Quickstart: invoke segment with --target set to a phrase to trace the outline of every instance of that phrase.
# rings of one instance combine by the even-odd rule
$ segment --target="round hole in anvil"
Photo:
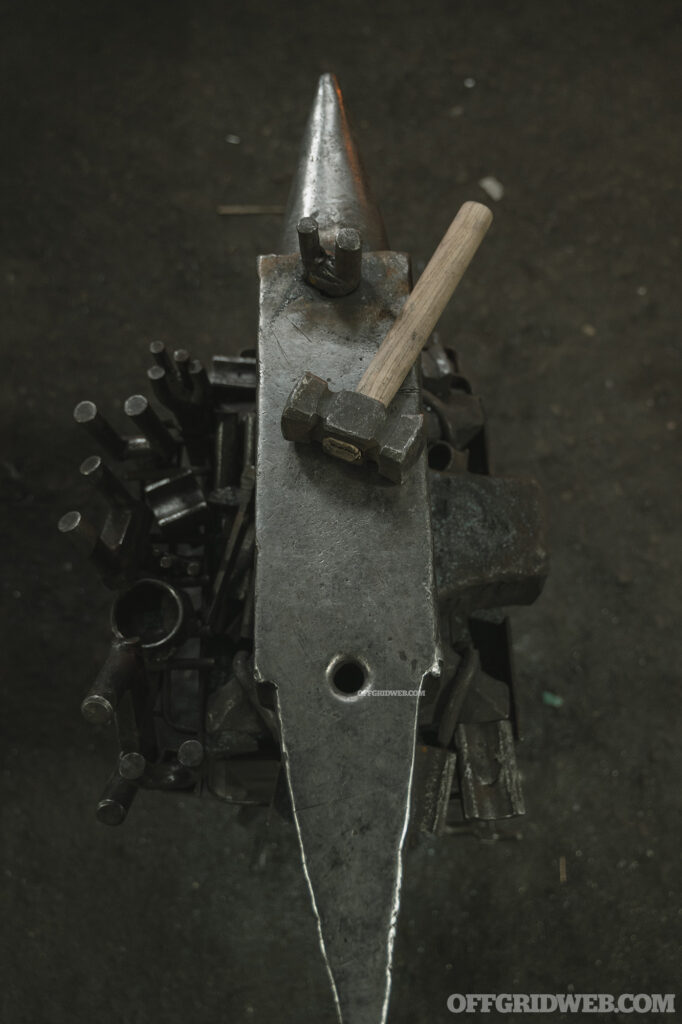
[[[335,689],[342,694],[347,695],[357,694],[364,687],[366,680],[366,670],[364,666],[357,661],[350,659],[344,659],[333,669],[332,676],[332,682]]]

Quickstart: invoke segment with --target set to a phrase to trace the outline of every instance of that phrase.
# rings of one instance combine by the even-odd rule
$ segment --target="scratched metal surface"
[[[282,438],[279,418],[288,394],[304,369],[329,379],[333,388],[353,388],[407,295],[410,270],[405,255],[378,252],[365,257],[361,289],[342,299],[324,299],[301,281],[297,257],[262,257],[259,264],[261,281],[259,347],[260,380],[256,518],[257,544],[255,663],[258,677],[276,685],[290,787],[305,868],[342,1019],[350,1024],[377,1024],[385,1019],[390,955],[401,880],[401,856],[412,775],[417,697],[338,697],[327,678],[328,667],[337,656],[353,656],[366,664],[370,690],[398,689],[415,692],[438,659],[430,519],[424,456],[401,487],[388,483],[369,467],[355,468],[329,458],[316,446],[294,446]],[[409,377],[391,415],[418,410],[419,400],[415,377]]]

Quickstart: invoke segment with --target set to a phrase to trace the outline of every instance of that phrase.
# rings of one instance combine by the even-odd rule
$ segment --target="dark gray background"
[[[4,776],[3,1001],[8,1024],[282,1022],[332,1023],[333,1014],[292,834],[243,829],[220,804],[142,794],[124,827],[114,832],[94,823],[93,807],[114,756],[110,738],[89,732],[77,707],[107,648],[107,594],[54,529],[58,515],[78,502],[77,463],[91,451],[70,420],[76,400],[92,397],[119,419],[122,399],[142,386],[148,341],[160,337],[203,356],[253,345],[257,311],[256,255],[276,248],[278,218],[219,218],[218,203],[283,203],[318,73],[337,71],[394,249],[409,250],[420,268],[463,199],[486,199],[477,182],[491,173],[506,187],[489,237],[443,319],[443,330],[486,400],[498,472],[536,475],[550,499],[552,576],[539,603],[514,615],[525,742],[519,752],[529,813],[518,840],[485,846],[473,840],[428,840],[408,855],[391,1024],[433,1024],[451,1019],[444,1006],[449,992],[674,991],[679,969],[680,605],[679,76],[680,4],[669,2],[505,2],[166,4],[59,3],[4,3],[1,28],[3,229],[1,423],[2,427]],[[563,697],[561,709],[543,704],[545,689]],[[566,857],[567,882],[559,883],[559,857]]]

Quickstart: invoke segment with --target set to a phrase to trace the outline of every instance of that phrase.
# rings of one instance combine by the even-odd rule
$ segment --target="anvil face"
[[[331,377],[342,388],[352,389],[402,305],[410,287],[408,261],[401,253],[372,253],[363,261],[363,282],[354,294],[338,299],[323,298],[302,281],[297,256],[260,258],[259,413],[256,494],[255,668],[258,679],[276,686],[282,750],[304,865],[340,1019],[348,1024],[381,1024],[387,1017],[392,946],[400,900],[401,856],[409,815],[419,694],[427,674],[438,674],[439,657],[429,498],[423,454],[400,487],[327,456],[315,445],[293,445],[282,437],[280,415],[293,385],[306,369]],[[413,370],[395,401],[402,413],[417,414],[420,390]]]

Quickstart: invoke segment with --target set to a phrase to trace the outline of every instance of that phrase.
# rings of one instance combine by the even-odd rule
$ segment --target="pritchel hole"
[[[449,445],[443,442],[436,442],[429,448],[428,455],[428,464],[430,469],[441,472],[447,469],[451,462],[452,454]]]
[[[332,681],[334,686],[339,692],[347,695],[357,693],[361,690],[365,683],[366,677],[366,673],[365,669],[359,662],[351,660],[346,660],[339,663],[332,672]]]

